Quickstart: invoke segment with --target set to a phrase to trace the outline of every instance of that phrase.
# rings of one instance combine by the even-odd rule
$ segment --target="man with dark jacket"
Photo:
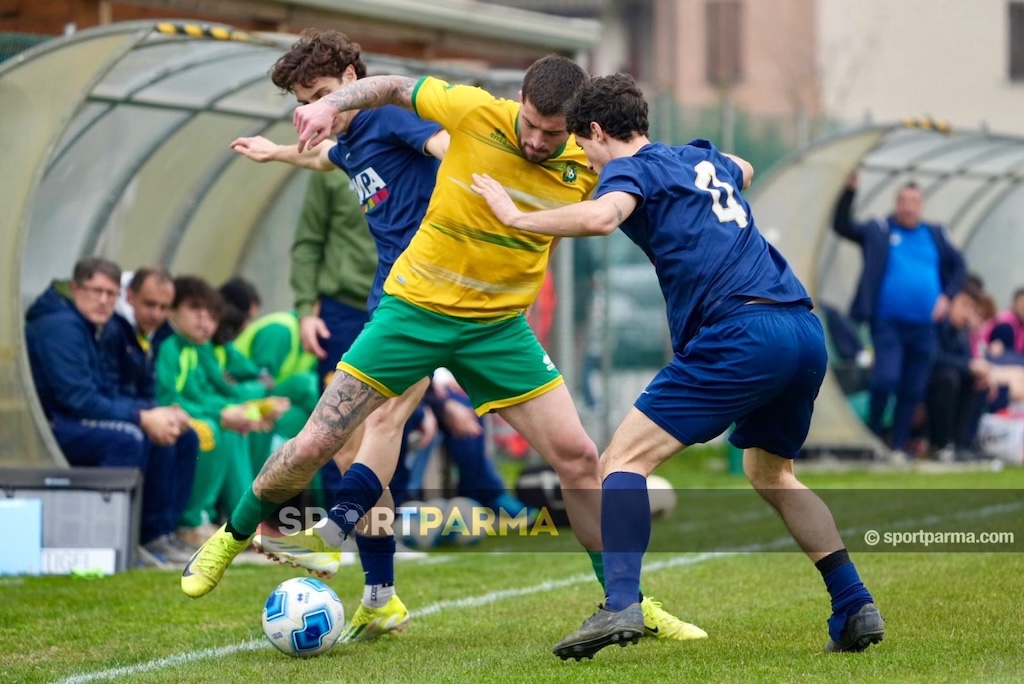
[[[88,257],[76,263],[71,284],[56,282],[37,299],[27,312],[26,339],[33,379],[38,396],[58,444],[68,461],[75,466],[138,467],[147,479],[152,445],[172,445],[187,427],[187,418],[180,409],[173,407],[155,407],[153,402],[122,394],[104,359],[103,333],[113,315],[120,288],[121,268],[106,259]],[[160,514],[154,508],[160,501],[143,495],[143,520],[155,520]],[[141,540],[144,545],[156,539],[159,533],[146,527]]]
[[[114,314],[105,328],[101,343],[110,352],[108,370],[121,395],[155,401],[155,378],[153,365],[159,342],[155,334],[166,325],[174,295],[173,277],[162,267],[146,266],[122,275],[123,296],[118,301]]]
[[[116,312],[104,327],[100,342],[104,364],[109,377],[108,383],[120,397],[134,400],[148,407],[156,407],[155,359],[157,350],[154,333],[166,324],[175,293],[173,279],[167,269],[146,266],[122,277],[126,292],[124,299],[120,300]],[[180,436],[171,445],[152,444],[145,473],[143,500],[147,502],[142,524],[142,537],[146,550],[160,559],[172,562],[185,562],[195,550],[175,534],[178,518],[186,508],[192,488],[200,442],[195,431],[186,423]],[[187,415],[182,410],[181,417],[187,420]]]
[[[942,228],[922,222],[923,194],[916,184],[909,183],[899,190],[894,214],[886,219],[857,223],[850,216],[856,187],[855,176],[837,203],[833,224],[836,233],[859,244],[863,252],[863,269],[851,310],[853,320],[870,323],[875,360],[870,383],[869,427],[877,434],[882,435],[884,414],[891,394],[897,397],[890,442],[894,460],[903,462],[915,410],[925,395],[937,345],[935,324],[947,318],[951,300],[964,286],[967,274],[964,259]]]

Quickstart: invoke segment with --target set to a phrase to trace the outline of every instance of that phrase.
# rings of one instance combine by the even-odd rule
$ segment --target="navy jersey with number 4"
[[[338,136],[337,145],[330,151],[329,159],[349,176],[353,188],[358,195],[371,233],[376,241],[378,253],[378,268],[366,308],[371,312],[377,305],[383,292],[383,285],[396,259],[407,247],[423,218],[434,186],[439,160],[426,154],[424,146],[428,139],[442,129],[438,124],[421,119],[411,112],[392,105],[358,112],[346,132]]]
[[[682,147],[669,147],[661,143],[648,144],[632,156],[614,159],[604,167],[594,197],[619,190],[637,197],[639,205],[619,228],[644,251],[655,266],[665,300],[674,350],[680,352],[702,326],[719,321],[755,297],[781,302],[803,302],[810,308],[812,300],[783,257],[758,232],[749,207],[738,192],[743,182],[741,168],[706,140],[696,140]]]

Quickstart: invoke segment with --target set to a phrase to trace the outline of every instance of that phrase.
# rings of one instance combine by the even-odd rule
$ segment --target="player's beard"
[[[545,151],[543,152],[534,152],[521,145],[520,149],[522,154],[527,161],[535,164],[539,164],[544,162],[551,158],[551,154]]]

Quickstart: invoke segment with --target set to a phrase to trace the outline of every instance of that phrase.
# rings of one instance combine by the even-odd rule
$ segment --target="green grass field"
[[[487,553],[501,544],[493,539],[471,551],[435,552],[427,561],[398,564],[399,593],[415,615],[407,632],[370,644],[340,645],[324,656],[308,660],[291,659],[272,649],[261,633],[260,615],[267,593],[296,570],[277,566],[233,566],[216,592],[194,602],[180,593],[177,573],[143,569],[93,581],[64,578],[0,578],[0,682],[98,681],[163,682],[664,682],[1015,682],[1024,681],[1024,613],[1020,602],[1024,554],[977,551],[872,551],[850,543],[859,568],[888,622],[886,641],[862,654],[823,654],[829,599],[818,574],[802,554],[781,552],[718,554],[689,552],[651,553],[646,560],[644,591],[711,634],[707,641],[680,643],[644,639],[637,647],[605,649],[589,662],[560,661],[549,652],[553,643],[580,624],[602,597],[582,553]],[[807,475],[809,485],[832,490],[851,487],[889,489],[894,508],[865,523],[859,510],[834,510],[838,523],[850,535],[863,535],[863,525],[878,524],[880,529],[973,529],[983,517],[988,529],[1019,529],[1024,512],[993,490],[1024,489],[1024,471],[996,473]],[[973,489],[981,496],[976,500],[945,496],[951,503],[937,514],[899,516],[901,496],[916,488],[939,490]],[[698,460],[665,472],[679,486],[734,487],[743,481],[712,471]],[[362,576],[357,566],[348,566],[331,582],[350,611],[359,603]],[[700,512],[681,507],[673,518],[655,523],[655,538],[691,534]],[[766,526],[742,539],[778,540],[782,527],[771,517],[739,511],[745,524]],[[728,522],[729,512],[714,512]]]

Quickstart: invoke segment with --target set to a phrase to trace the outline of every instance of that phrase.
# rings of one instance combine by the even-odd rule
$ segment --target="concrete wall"
[[[740,43],[742,76],[732,89],[733,104],[748,113],[773,116],[792,116],[801,110],[811,119],[818,114],[818,82],[815,35],[817,29],[815,0],[746,0],[742,3],[740,35],[732,38]],[[682,106],[713,107],[719,104],[721,94],[706,79],[707,45],[706,7],[709,0],[653,0],[655,4],[655,81],[659,86],[670,87]]]
[[[857,123],[869,118],[879,123],[927,115],[963,127],[988,126],[993,132],[1024,133],[1024,83],[1009,81],[1009,0],[818,0],[819,61],[822,77],[822,101],[827,112],[845,123]]]

